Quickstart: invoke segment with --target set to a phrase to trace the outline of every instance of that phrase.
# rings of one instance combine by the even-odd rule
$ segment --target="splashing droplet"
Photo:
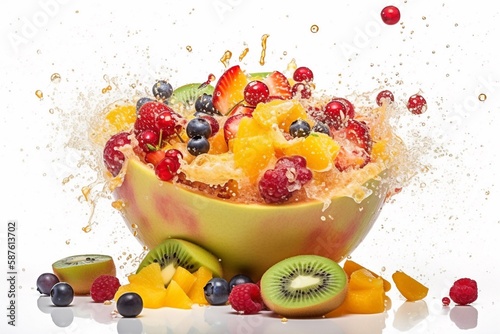
[[[53,73],[50,78],[51,82],[56,83],[56,84],[60,83],[61,79],[61,75],[58,73]]]
[[[269,36],[268,34],[264,34],[262,37],[261,42],[262,49],[261,53],[260,62],[259,60],[260,65],[264,65],[265,64],[265,60],[267,45],[267,40]]]
[[[313,33],[317,33],[319,30],[319,26],[315,24],[310,27],[310,31]]]
[[[241,53],[239,57],[239,61],[242,61],[247,54],[248,54],[249,50],[248,46],[247,48],[244,49]]]
[[[186,49],[188,52],[192,52],[193,49],[192,48],[189,44],[187,47],[186,45]]]
[[[37,90],[36,89],[35,94],[41,101],[43,99],[43,95],[44,96],[42,91],[41,90]]]
[[[478,96],[479,101],[484,102],[487,98],[486,94],[482,93]]]
[[[228,50],[226,50],[220,60],[225,67],[227,67],[229,66],[229,62],[232,56],[232,52]]]

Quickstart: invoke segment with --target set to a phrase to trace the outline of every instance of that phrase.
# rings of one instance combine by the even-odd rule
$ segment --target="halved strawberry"
[[[263,82],[268,86],[270,94],[270,98],[274,98],[291,99],[292,97],[292,88],[286,76],[282,73],[278,71],[274,71],[264,78]]]
[[[234,138],[238,130],[238,127],[240,122],[243,117],[251,117],[251,114],[247,114],[239,113],[240,114],[236,114],[229,117],[224,124],[223,131],[224,129],[224,137],[227,143],[230,139]]]
[[[241,69],[239,65],[236,65],[226,70],[221,76],[217,82],[214,89],[212,100],[213,105],[221,114],[225,115],[229,113],[236,105],[244,100],[244,89],[249,81],[246,75]]]
[[[247,114],[251,115],[255,108],[256,107],[252,107],[243,105],[238,105],[232,109],[229,113],[228,115],[230,116],[240,114]]]
[[[350,118],[347,122],[345,127],[333,133],[334,138],[338,141],[341,146],[341,149],[336,157],[335,164],[338,170],[343,171],[352,168],[362,168],[369,162],[373,143],[370,135],[368,126],[364,123]]]

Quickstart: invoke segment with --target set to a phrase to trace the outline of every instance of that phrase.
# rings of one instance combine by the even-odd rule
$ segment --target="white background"
[[[425,166],[405,189],[386,205],[376,225],[351,258],[388,277],[396,270],[404,270],[431,288],[424,304],[405,304],[395,289],[391,290],[392,308],[382,315],[327,321],[315,320],[281,323],[279,319],[229,316],[226,309],[184,312],[162,310],[161,321],[155,322],[160,313],[150,312],[131,325],[142,327],[144,332],[198,333],[231,331],[236,333],[301,332],[305,328],[338,333],[457,333],[468,327],[470,333],[496,333],[500,294],[497,286],[500,275],[497,238],[500,234],[498,171],[498,144],[500,140],[500,86],[498,8],[492,1],[379,1],[247,1],[237,0],[121,2],[107,1],[32,0],[5,4],[0,14],[0,92],[2,99],[0,142],[2,165],[0,176],[1,253],[5,259],[0,266],[6,274],[6,226],[9,219],[18,221],[18,298],[17,329],[6,325],[8,319],[2,314],[1,326],[9,332],[80,333],[92,331],[116,333],[124,324],[115,319],[97,322],[95,313],[109,315],[109,310],[96,309],[86,313],[73,306],[68,327],[57,327],[52,319],[63,316],[37,304],[36,278],[58,258],[81,253],[106,253],[115,257],[120,278],[134,269],[134,260],[142,251],[106,198],[99,199],[94,217],[89,204],[82,199],[81,188],[97,180],[96,159],[87,138],[89,118],[109,102],[131,96],[133,83],[144,93],[155,79],[164,78],[176,85],[205,80],[209,73],[220,74],[224,68],[220,60],[225,50],[232,51],[231,65],[239,63],[250,72],[284,70],[291,59],[314,70],[316,85],[336,96],[375,92],[384,87],[393,91],[401,108],[409,96],[420,91],[428,102],[428,111],[421,116],[405,115],[398,121],[399,132]],[[461,277],[476,278],[480,289],[478,301],[466,308],[442,308],[441,301],[454,280]],[[380,19],[380,10],[387,4],[397,5],[403,14],[400,24],[385,26]],[[1,308],[6,314],[8,285],[2,277],[0,286]],[[261,36],[269,34],[265,64],[260,66]],[[250,51],[241,63],[237,58],[247,46]],[[49,80],[54,72],[61,75],[60,83]],[[81,230],[90,222],[94,223],[89,234]],[[101,90],[110,84],[113,89],[104,95]],[[36,97],[35,90],[44,92],[43,100]],[[488,97],[484,102],[477,99],[481,92]],[[320,28],[315,34],[310,29],[312,24]]]

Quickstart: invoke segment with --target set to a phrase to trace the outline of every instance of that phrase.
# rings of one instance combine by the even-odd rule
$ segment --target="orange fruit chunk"
[[[360,269],[367,269],[370,273],[376,277],[381,277],[381,276],[372,271],[365,267],[351,260],[346,260],[344,263],[343,268],[349,278],[353,272]],[[391,289],[391,283],[382,277],[383,281],[384,291],[387,292]]]
[[[178,283],[174,280],[172,280],[167,287],[163,305],[164,306],[183,309],[191,309],[193,303],[186,293]]]
[[[196,280],[191,288],[188,293],[188,297],[193,301],[193,303],[204,305],[208,305],[209,304],[205,297],[204,290],[205,285],[207,284],[209,280],[213,278],[213,273],[207,268],[202,266],[192,274],[196,277]]]
[[[132,105],[120,105],[111,110],[106,114],[105,118],[111,127],[115,128],[115,132],[123,131],[129,129],[134,123],[136,119],[136,107]]]
[[[280,129],[286,132],[288,132],[291,123],[298,119],[308,120],[308,116],[303,106],[298,101],[290,100],[282,100],[276,99],[266,103],[262,103],[258,104],[252,114],[253,119],[263,127],[269,129],[271,128],[273,124],[277,124]]]
[[[284,155],[298,155],[302,156],[306,159],[308,168],[314,171],[325,171],[331,169],[333,166],[334,161],[340,149],[340,145],[329,136],[323,133],[311,133],[310,135],[304,138],[300,138],[286,147],[282,148]]]
[[[116,302],[119,297],[125,293],[130,292],[134,292],[140,295],[143,301],[143,306],[146,308],[160,308],[165,306],[166,290],[164,287],[160,288],[152,288],[139,284],[135,284],[131,283],[120,286],[120,287],[115,294],[114,299]]]
[[[256,181],[260,173],[268,166],[270,161],[274,156],[275,151],[271,139],[265,136],[255,136],[251,137],[236,138],[232,139],[232,149],[234,153],[234,163],[237,168],[241,168],[249,178],[252,181]]]
[[[399,292],[409,301],[417,301],[422,299],[426,297],[429,289],[421,283],[412,277],[408,275],[402,271],[396,271],[392,276],[394,282]]]
[[[180,266],[178,266],[172,278],[172,280],[176,282],[182,289],[185,293],[188,293],[192,287],[195,282],[197,278],[191,273],[186,269]]]
[[[350,276],[346,298],[344,302],[346,311],[350,313],[361,314],[367,314],[380,313],[385,310],[385,295],[382,278],[374,276],[366,269],[360,269],[353,272]]]
[[[152,263],[145,267],[136,274],[132,274],[128,276],[129,283],[134,284],[141,285],[153,289],[164,289],[164,283],[161,274],[161,268],[159,263]]]

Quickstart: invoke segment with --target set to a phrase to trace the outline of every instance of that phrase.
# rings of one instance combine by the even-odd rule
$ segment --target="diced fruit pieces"
[[[205,297],[204,288],[208,281],[213,278],[213,274],[207,267],[201,266],[197,271],[192,274],[196,277],[196,280],[191,288],[188,293],[188,297],[195,303],[203,305],[207,305],[209,304]]]
[[[289,146],[284,148],[283,151],[285,155],[298,155],[302,156],[306,159],[308,168],[315,171],[324,171],[332,168],[336,157],[339,152],[340,148],[339,144],[329,136],[323,133],[314,133],[304,138],[300,138]]]
[[[366,269],[370,271],[370,273],[376,277],[380,277],[382,276],[378,275],[374,272],[354,261],[350,260],[346,260],[344,263],[343,268],[347,275],[350,277],[353,272],[360,269]],[[382,277],[383,280],[384,291],[387,292],[391,289],[391,283]]]
[[[169,284],[167,288],[164,302],[164,306],[176,308],[186,309],[190,309],[192,307],[193,303],[186,293],[178,283],[173,279]]]
[[[195,276],[186,269],[180,266],[178,267],[177,267],[172,279],[174,281],[180,286],[185,293],[188,293],[197,279],[196,276]]]
[[[426,297],[428,292],[428,288],[418,281],[412,277],[402,271],[396,271],[392,276],[394,282],[399,292],[409,301],[415,301],[420,300]]]
[[[141,269],[138,273],[129,275],[128,279],[131,284],[136,284],[144,286],[149,288],[156,289],[160,289],[164,288],[164,283],[161,274],[161,268],[159,263],[152,263],[147,266]]]
[[[114,132],[124,131],[129,129],[135,121],[137,116],[136,115],[136,107],[133,105],[122,105],[118,106],[107,113],[105,117],[110,126],[114,129]]]
[[[263,127],[269,129],[275,124],[283,131],[287,132],[290,126],[295,120],[300,119],[307,120],[308,116],[303,106],[298,101],[292,100],[284,100],[276,99],[264,104],[259,104],[252,113],[253,118]]]
[[[165,306],[166,290],[165,288],[152,288],[138,284],[134,284],[130,284],[122,285],[117,291],[114,297],[114,300],[117,301],[122,294],[129,292],[134,292],[140,295],[143,300],[143,306],[146,308],[159,308]]]
[[[235,166],[244,170],[244,171],[251,181],[255,181],[259,175],[268,165],[271,159],[274,155],[274,151],[273,142],[267,136],[252,136],[254,137],[238,138],[234,138],[232,141],[232,149],[234,153],[234,158]]]

